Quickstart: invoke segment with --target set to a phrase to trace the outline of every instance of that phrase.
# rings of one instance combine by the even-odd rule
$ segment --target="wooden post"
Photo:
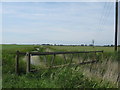
[[[94,53],[95,57],[94,55],[94,60],[98,60],[97,61],[99,60],[96,52]],[[96,61],[96,63],[97,63],[97,62]]]
[[[100,60],[103,60],[104,56],[103,55],[103,51],[102,54],[102,59]]]
[[[31,55],[28,51],[27,54],[27,64],[26,73],[30,73],[30,61]]]
[[[80,63],[80,56],[78,52],[78,63]],[[76,65],[75,70],[76,70],[79,65],[80,64]]]
[[[71,65],[73,58],[73,54],[71,54],[70,62],[69,65]]]
[[[19,74],[19,51],[16,52],[15,63],[15,73],[18,74]]]
[[[66,62],[64,62],[66,65],[67,61],[65,54],[63,54],[64,60]]]
[[[80,58],[79,52],[78,55],[79,64],[81,59]]]
[[[45,54],[44,56],[44,60],[46,67],[47,65],[47,59]]]
[[[50,66],[51,68],[53,64],[55,59],[56,54],[54,54],[53,58],[52,56],[51,66]]]

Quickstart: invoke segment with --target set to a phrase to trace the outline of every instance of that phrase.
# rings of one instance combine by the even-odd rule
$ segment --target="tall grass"
[[[102,80],[106,81],[106,80],[111,82],[112,83],[117,85],[118,83],[118,59],[119,61],[118,57],[119,59],[118,53],[111,50],[111,53],[109,49],[111,49],[113,48],[109,47],[111,48],[108,48],[108,46],[107,49],[105,49],[103,54],[97,53],[96,56],[93,54],[82,54],[78,55],[80,56],[80,62],[91,60],[99,60],[99,62],[94,64],[87,65],[83,65],[82,68],[82,72],[86,75],[91,78],[91,77],[100,78]],[[75,48],[75,45],[73,49],[72,47],[74,46],[63,47],[65,46],[60,47],[60,46],[51,46],[47,48],[51,49],[48,51],[52,50],[53,51],[59,51],[59,49],[62,51],[75,51],[77,48],[79,52],[80,49],[78,49],[82,47],[80,46],[76,46]],[[96,48],[100,48],[97,50],[101,50],[105,48],[107,47],[104,47],[94,47]],[[74,59],[73,61],[77,60],[78,61],[77,55],[74,55]],[[84,48],[83,46],[82,50],[85,51],[86,51],[86,48],[88,47],[86,47]],[[90,47],[87,48],[90,48],[90,49],[87,49],[87,51],[91,51],[89,50],[92,48]],[[67,57],[69,57],[68,55]]]
[[[54,68],[44,69],[46,68],[38,68],[40,69],[36,72],[31,73],[27,74],[25,74],[25,69],[26,67],[25,62],[22,61],[23,57],[23,55],[20,59],[20,67],[21,73],[19,76],[14,74],[15,59],[15,55],[14,53],[18,50],[23,51],[21,52],[26,52],[35,50],[36,47],[39,47],[42,52],[46,50],[45,49],[48,47],[35,46],[23,45],[3,45],[2,54],[3,59],[2,57],[3,64],[2,62],[3,68],[3,88],[108,88],[117,87],[116,85],[109,83],[111,82],[105,81],[101,81],[101,79],[99,80],[96,78],[90,79],[92,78],[88,77],[82,72],[83,68],[78,66],[76,70],[74,67],[70,67]],[[54,63],[57,65],[64,63],[63,59],[61,56],[57,56],[56,59],[56,60]],[[51,56],[48,56],[48,65],[50,64]],[[43,59],[43,57],[39,57],[41,58],[42,61]],[[83,57],[84,58],[85,58],[84,54]],[[75,56],[76,58],[78,57],[76,56]],[[68,55],[67,57],[69,57]],[[106,55],[107,57],[107,54]]]

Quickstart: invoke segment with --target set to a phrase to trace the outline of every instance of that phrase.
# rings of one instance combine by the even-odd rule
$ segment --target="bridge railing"
[[[64,55],[64,61],[66,62],[65,54],[72,54],[72,56],[70,60],[70,63],[68,64],[61,65],[62,66],[72,65],[70,64],[74,65],[76,64],[72,63],[73,58],[73,54],[77,54],[84,53],[85,54],[90,53],[94,53],[94,58],[96,55],[96,53],[102,53],[103,55],[103,51],[85,51],[71,52],[21,52],[17,51],[16,53],[15,64],[15,70],[16,74],[19,74],[19,59],[20,55],[26,55],[27,57],[27,62],[26,73],[32,72],[31,71],[31,67],[30,69],[31,65],[31,56],[40,55],[38,56],[42,56],[45,55],[43,56],[49,55],[53,55],[53,57],[51,61],[51,66],[49,67],[59,67],[60,65],[58,66],[52,66],[54,62],[55,58],[56,55],[60,55],[60,54]],[[78,63],[78,65],[82,65],[92,63],[98,62],[98,60],[90,60],[92,61],[82,62]],[[78,57],[79,59],[79,54]]]

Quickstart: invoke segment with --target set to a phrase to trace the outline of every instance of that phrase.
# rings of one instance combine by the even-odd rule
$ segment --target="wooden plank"
[[[99,53],[103,53],[103,51],[81,51],[77,52],[30,52],[31,55],[48,55],[61,54],[70,54],[83,53],[96,53],[94,52]],[[23,55],[27,55],[26,54],[25,52],[19,52],[19,54]]]
[[[89,61],[76,64],[77,63],[71,63],[71,66],[76,66],[88,64],[99,62],[96,60],[97,61],[92,60],[94,61]],[[53,66],[50,68],[57,68],[62,67],[69,66],[69,64],[64,64],[62,65]],[[48,66],[47,68],[49,68]]]
[[[102,51],[81,51],[79,52],[31,52],[32,55],[48,55],[61,54],[70,54],[83,53],[91,53],[100,52],[104,52]]]

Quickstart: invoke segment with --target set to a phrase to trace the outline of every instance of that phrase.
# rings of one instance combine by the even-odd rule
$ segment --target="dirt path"
[[[31,64],[34,65],[40,65],[40,57],[38,56],[31,56]]]
[[[31,64],[34,65],[38,65],[36,66],[40,65],[40,57],[38,56],[31,56]],[[22,59],[26,62],[27,58],[26,56]]]
[[[30,61],[32,65],[35,65],[35,66],[45,66],[45,63],[44,62],[42,62],[42,60],[41,60],[39,55],[31,56],[31,61]],[[26,56],[23,58],[23,61],[25,61],[26,62],[27,59],[27,56]],[[39,51],[39,48],[34,49],[37,51],[33,51],[33,52],[38,52]],[[38,51],[37,50],[38,50]]]

